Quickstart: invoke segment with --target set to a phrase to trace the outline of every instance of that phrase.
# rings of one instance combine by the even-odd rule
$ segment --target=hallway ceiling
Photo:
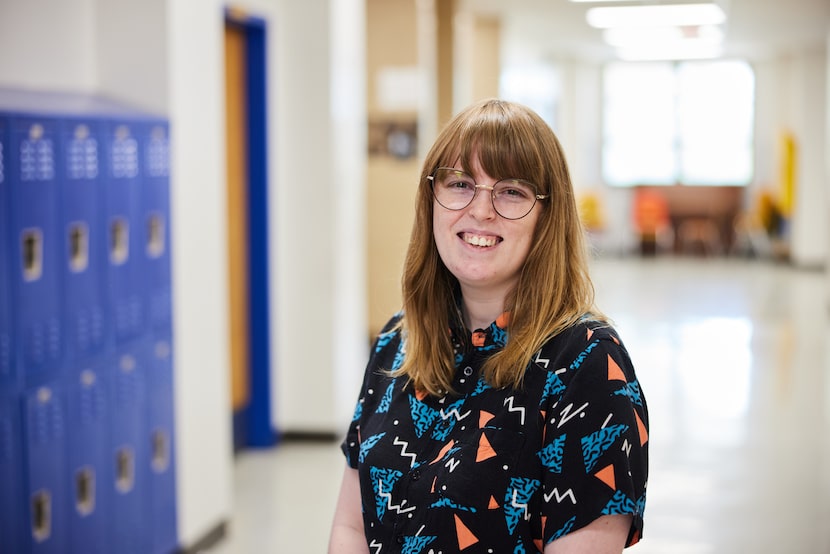
[[[499,15],[503,22],[503,35],[506,47],[507,62],[520,62],[528,58],[565,57],[581,59],[607,59],[614,56],[613,50],[603,42],[601,31],[588,26],[584,15],[588,8],[598,6],[683,3],[691,0],[663,1],[592,2],[575,3],[566,0],[461,0],[474,13],[484,15]],[[726,13],[724,56],[752,59],[765,59],[786,55],[792,52],[812,49],[822,52],[830,40],[830,0],[716,0]]]

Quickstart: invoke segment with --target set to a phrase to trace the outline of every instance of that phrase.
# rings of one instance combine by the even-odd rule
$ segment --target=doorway
[[[233,439],[235,451],[247,447],[268,447],[277,444],[277,433],[271,421],[271,362],[269,322],[267,119],[266,24],[264,20],[246,15],[235,10],[227,10],[224,30],[226,103],[229,314],[231,362],[230,367],[231,401],[233,409]]]

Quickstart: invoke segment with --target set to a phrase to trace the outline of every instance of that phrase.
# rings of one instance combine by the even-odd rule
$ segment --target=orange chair
[[[654,255],[663,247],[673,242],[673,233],[669,213],[668,204],[664,196],[657,192],[649,189],[638,189],[635,194],[633,208],[633,217],[635,229],[639,236],[641,253],[645,255]]]

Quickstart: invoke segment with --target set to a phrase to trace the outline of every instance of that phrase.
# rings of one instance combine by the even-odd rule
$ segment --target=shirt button
[[[414,481],[416,481],[420,479],[421,475],[420,470],[416,469],[411,472],[411,479]]]
[[[395,538],[396,543],[400,545],[404,543],[404,537],[402,534],[398,534]]]
[[[463,370],[463,372],[465,376],[469,376],[472,375],[473,371],[473,368],[469,366],[466,366]]]

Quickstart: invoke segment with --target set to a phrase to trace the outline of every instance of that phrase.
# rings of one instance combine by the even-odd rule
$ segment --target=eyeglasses
[[[501,217],[511,220],[521,219],[530,213],[538,200],[546,199],[550,195],[539,195],[535,185],[525,180],[511,178],[500,180],[492,186],[478,185],[470,175],[460,170],[452,168],[439,167],[428,178],[432,184],[433,195],[440,205],[447,209],[456,211],[461,210],[470,205],[480,188],[490,191],[493,208]]]

